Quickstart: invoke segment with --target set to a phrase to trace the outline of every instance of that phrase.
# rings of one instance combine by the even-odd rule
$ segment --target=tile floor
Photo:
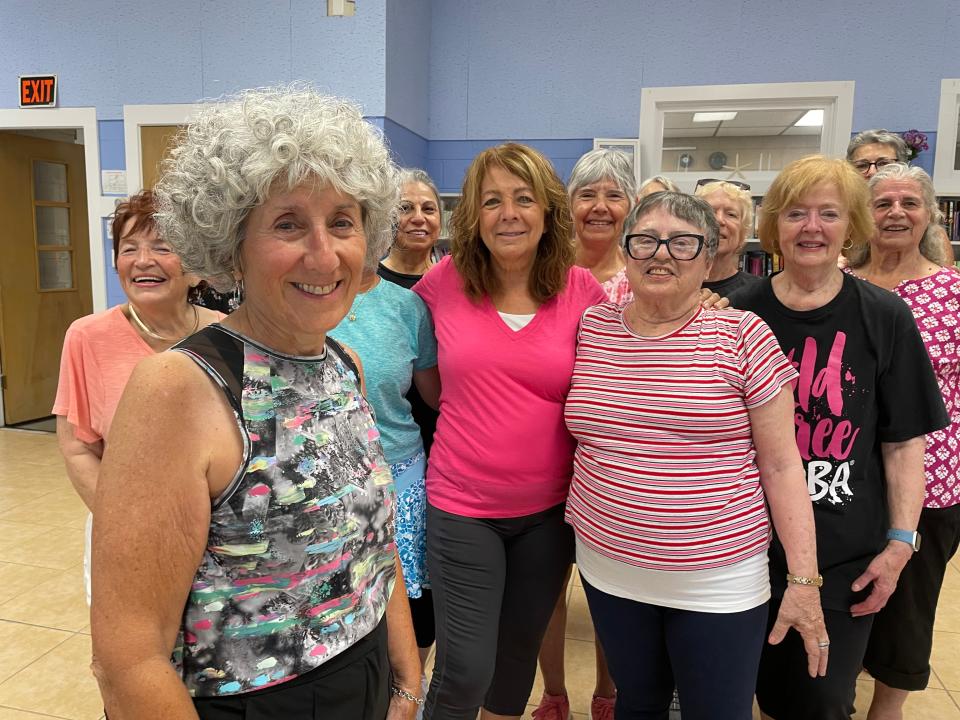
[[[5,539],[0,545],[0,720],[37,720],[44,718],[99,720],[103,714],[97,687],[89,672],[90,644],[88,617],[82,586],[83,529],[86,511],[67,480],[53,434],[0,428],[0,534]],[[910,697],[905,717],[909,720],[960,720],[960,559],[955,558],[948,571],[937,620],[932,664],[934,671],[929,690]],[[587,720],[594,672],[593,636],[583,592],[575,576],[569,590],[569,620],[567,630],[567,681],[575,720]],[[865,719],[872,683],[867,677],[859,681],[857,720]],[[530,700],[538,701],[542,687],[538,678]]]

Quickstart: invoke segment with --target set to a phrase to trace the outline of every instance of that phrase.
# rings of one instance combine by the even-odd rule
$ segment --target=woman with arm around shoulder
[[[188,268],[222,287],[242,281],[245,300],[228,319],[143,362],[134,373],[119,407],[96,495],[92,629],[96,673],[111,720],[154,718],[334,718],[338,720],[413,718],[418,704],[420,668],[394,543],[392,482],[354,358],[326,335],[347,314],[360,283],[365,254],[390,232],[397,199],[395,171],[382,139],[351,103],[296,86],[245,91],[202,108],[173,151],[158,189],[160,227]]]
[[[482,705],[484,718],[521,717],[535,677],[537,652],[571,559],[572,536],[562,517],[571,472],[574,441],[563,425],[562,411],[573,367],[577,323],[584,309],[606,298],[589,271],[575,267],[569,208],[564,187],[546,159],[533,149],[515,143],[488,148],[475,158],[467,171],[461,201],[453,215],[452,255],[441,260],[415,287],[433,314],[442,387],[441,410],[427,473],[427,552],[437,618],[437,656],[425,714],[433,720],[473,719]]]
[[[847,162],[813,155],[791,163],[777,176],[764,198],[759,227],[764,250],[782,254],[785,270],[760,284],[734,293],[732,305],[755,312],[768,324],[800,374],[794,390],[796,440],[804,464],[817,532],[818,563],[823,575],[822,602],[832,647],[827,677],[811,682],[802,671],[802,650],[788,643],[764,648],[756,695],[762,712],[776,719],[842,720],[851,717],[856,686],[875,613],[885,605],[904,566],[911,557],[923,496],[924,435],[948,423],[927,354],[908,307],[892,294],[842,272],[836,265],[841,251],[855,252],[875,234],[867,186]],[[782,594],[789,568],[781,544],[774,542],[769,558],[775,598]]]
[[[104,446],[120,396],[136,364],[144,358],[167,349],[183,338],[221,318],[221,314],[192,304],[189,299],[199,279],[183,271],[179,258],[158,234],[154,217],[156,206],[153,192],[145,190],[119,203],[112,217],[113,257],[121,288],[128,299],[126,303],[77,320],[69,328],[64,341],[58,389],[53,411],[57,418],[57,438],[69,478],[86,506],[92,510]],[[90,600],[90,542],[93,514],[87,520],[84,570],[88,604]]]
[[[686,720],[749,718],[759,659],[767,628],[767,604],[770,594],[766,557],[770,526],[765,501],[788,550],[791,571],[808,583],[791,585],[775,617],[769,639],[779,643],[793,626],[808,654],[807,671],[815,677],[827,669],[827,638],[820,611],[813,525],[797,450],[778,441],[791,425],[792,401],[790,382],[797,376],[767,327],[752,314],[729,310],[703,310],[699,291],[717,248],[718,227],[711,208],[702,199],[665,191],[643,198],[626,219],[624,245],[633,301],[622,308],[608,303],[587,310],[581,323],[574,376],[565,411],[566,424],[578,441],[566,518],[575,529],[577,561],[594,622],[617,688],[616,714],[626,717],[665,717],[676,685]]]
[[[868,718],[901,718],[908,693],[925,689],[929,678],[934,620],[940,590],[949,561],[960,543],[960,455],[956,451],[960,437],[960,325],[956,322],[960,309],[960,278],[944,256],[939,236],[941,217],[931,179],[923,169],[890,162],[878,170],[869,180],[876,231],[868,245],[850,259],[851,272],[897,294],[910,307],[931,361],[950,420],[950,426],[927,434],[924,457],[926,486],[917,530],[923,539],[915,557],[907,563],[886,606],[876,616],[863,664],[876,683]]]

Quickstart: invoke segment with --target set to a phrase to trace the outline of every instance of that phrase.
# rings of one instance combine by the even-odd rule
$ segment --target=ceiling
[[[794,124],[806,113],[808,109],[794,110],[754,110],[738,111],[734,120],[710,122],[693,122],[694,112],[665,112],[664,117],[664,137],[669,138],[704,137],[724,137],[802,135],[821,135],[821,126],[798,127]]]

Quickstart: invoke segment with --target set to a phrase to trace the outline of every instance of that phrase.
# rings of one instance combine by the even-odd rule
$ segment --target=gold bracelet
[[[416,703],[419,706],[424,706],[425,700],[407,691],[395,684],[391,686],[391,693],[403,699]]]
[[[786,577],[787,583],[791,584],[809,586],[820,588],[823,584],[823,578],[821,574],[814,577],[808,577],[787,573]]]

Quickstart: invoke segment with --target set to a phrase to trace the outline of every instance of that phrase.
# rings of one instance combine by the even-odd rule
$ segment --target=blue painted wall
[[[641,87],[735,83],[855,80],[854,129],[875,128],[936,130],[940,79],[960,74],[960,55],[957,51],[960,23],[956,0],[923,0],[922,11],[898,0],[755,0],[644,2],[613,0],[597,3],[554,0],[486,0],[475,2],[434,2],[431,35],[429,139],[548,138],[637,137]]]
[[[369,116],[385,115],[384,85],[386,0],[363,0],[361,9],[354,18],[326,18],[326,3],[321,0],[128,0],[94,0],[79,2],[72,0],[0,0],[0,67],[6,82],[0,82],[0,107],[17,108],[16,75],[47,72],[58,73],[60,106],[96,106],[99,119],[121,119],[123,104],[189,103],[246,87],[303,79],[309,80],[332,93],[355,99]],[[30,28],[43,28],[43,37],[25,30]]]

